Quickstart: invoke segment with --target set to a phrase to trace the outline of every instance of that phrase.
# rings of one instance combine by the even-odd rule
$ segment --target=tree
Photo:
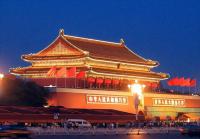
[[[35,107],[43,106],[47,104],[47,100],[49,96],[49,91],[43,87],[38,85],[34,82],[26,80],[18,79],[19,78],[13,79],[7,78],[3,78],[2,80],[0,98],[0,105],[4,105],[21,106],[37,106]]]

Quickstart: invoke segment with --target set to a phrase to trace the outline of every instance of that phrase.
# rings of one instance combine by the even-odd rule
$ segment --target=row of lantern
[[[112,83],[113,86],[116,86],[120,84],[120,80],[118,79],[114,79],[104,78],[106,79],[100,78],[89,77],[88,76],[87,81],[89,84],[91,88],[92,84],[96,83],[100,89],[100,87],[103,83],[107,86],[105,87],[109,87]],[[153,82],[153,83],[148,82],[146,83],[142,83],[145,85],[152,88],[157,88],[158,87],[158,83]]]
[[[90,88],[94,82],[95,83],[98,85],[99,89],[100,87],[103,83],[108,87],[109,87],[109,85],[113,84],[114,86],[119,85],[120,81],[121,80],[115,79],[111,79],[113,80],[106,78],[107,79],[100,78],[88,77],[87,80],[88,84],[89,82]]]

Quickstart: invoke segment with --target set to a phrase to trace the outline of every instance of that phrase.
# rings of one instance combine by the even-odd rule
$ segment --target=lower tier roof
[[[157,73],[150,71],[136,71],[130,70],[132,71],[127,71],[116,69],[105,69],[93,67],[88,67],[82,66],[84,67],[77,67],[77,72],[84,71],[86,71],[87,76],[104,76],[109,77],[107,76],[114,78],[131,78],[135,79],[136,78],[145,79],[163,80],[168,78],[168,75],[163,73]],[[31,76],[34,77],[34,75],[41,74],[39,75],[43,74],[43,77],[50,69],[50,67],[23,67],[25,68],[20,68],[10,69],[10,72],[14,74],[27,76]],[[59,70],[61,67],[56,68]]]

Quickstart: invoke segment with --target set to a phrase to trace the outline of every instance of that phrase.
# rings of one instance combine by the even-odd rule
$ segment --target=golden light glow
[[[143,85],[139,84],[137,80],[136,80],[134,84],[130,85],[127,86],[131,89],[131,93],[134,94],[136,93],[137,94],[139,99],[142,99],[142,90],[144,89],[145,85]]]
[[[0,79],[4,78],[4,74],[1,74],[0,72]]]
[[[134,93],[141,94],[142,92],[142,85],[141,85],[137,83],[136,83],[132,85],[131,86],[131,92]]]
[[[45,105],[44,108],[49,108],[49,105]]]

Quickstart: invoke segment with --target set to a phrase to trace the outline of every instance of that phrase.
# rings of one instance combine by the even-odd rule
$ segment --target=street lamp
[[[139,106],[141,99],[142,101],[143,96],[142,92],[145,86],[146,85],[139,84],[137,80],[135,80],[135,83],[127,86],[130,88],[132,95],[134,99],[134,103],[136,112],[136,120],[138,120],[138,104]]]
[[[2,90],[2,79],[4,78],[4,74],[0,73],[0,93]]]
[[[4,79],[4,74],[0,73],[0,81],[3,77]]]

